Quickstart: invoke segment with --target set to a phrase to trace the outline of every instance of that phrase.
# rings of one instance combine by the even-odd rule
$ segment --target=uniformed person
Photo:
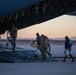
[[[38,46],[37,49],[39,49],[41,53],[42,61],[44,58],[44,56],[42,48],[42,39],[40,35],[38,34],[40,33],[36,33],[36,37],[37,35],[36,40]]]
[[[46,52],[49,56],[49,58],[50,58],[52,54],[50,52],[50,48],[49,50],[50,46],[49,39],[47,36],[43,35],[41,35],[42,41],[41,40],[42,44],[41,42],[43,52],[44,60],[47,60],[47,57]]]
[[[13,25],[15,24],[12,24],[10,32],[10,35],[13,40],[11,43],[11,45],[14,47],[11,49],[15,50],[16,44],[17,32],[17,28]]]

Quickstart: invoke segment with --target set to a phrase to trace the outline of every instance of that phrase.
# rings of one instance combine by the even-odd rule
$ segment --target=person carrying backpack
[[[75,60],[71,52],[72,48],[72,42],[67,35],[66,37],[65,35],[65,55],[63,60],[62,61],[62,62],[66,62],[66,59],[68,55],[69,55],[72,60],[71,62],[74,62]],[[69,53],[67,55],[67,50]]]

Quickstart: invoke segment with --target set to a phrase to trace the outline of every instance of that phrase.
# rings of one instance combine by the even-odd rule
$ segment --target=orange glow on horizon
[[[50,38],[56,38],[65,37],[66,35],[70,37],[72,37],[76,36],[76,16],[63,15],[63,16],[50,20],[39,24],[37,24],[33,26],[28,27],[20,30],[18,30],[18,38],[36,38],[36,33],[39,32],[41,36],[41,34],[43,34],[49,37]],[[3,36],[5,37],[4,34]]]

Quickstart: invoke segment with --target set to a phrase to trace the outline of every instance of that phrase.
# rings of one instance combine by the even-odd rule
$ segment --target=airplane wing
[[[20,29],[30,26],[40,23],[41,23],[48,20],[58,17],[64,14],[68,14],[68,13],[76,10],[76,0],[0,0],[0,34],[6,33],[5,32],[6,30],[10,30],[11,26],[11,24],[16,24],[14,25],[18,28],[16,29]],[[68,15],[72,15],[71,13]],[[75,17],[75,14],[74,15]]]
[[[69,13],[66,14],[69,15],[76,16],[76,10],[74,11],[73,11]]]

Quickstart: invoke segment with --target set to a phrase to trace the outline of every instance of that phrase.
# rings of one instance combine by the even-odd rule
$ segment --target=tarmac
[[[59,60],[59,61],[54,62],[56,61],[52,61],[48,62],[50,61],[46,62],[25,62],[21,63],[23,62],[17,63],[18,62],[14,63],[0,62],[0,75],[76,75],[76,61],[75,62],[71,62],[71,59],[69,58],[68,57],[66,62],[61,62],[61,60],[62,60],[64,55],[60,54],[62,53],[62,50],[61,50],[63,47],[63,45],[53,45],[52,48],[53,57],[58,57],[56,56],[61,57],[62,55],[62,58],[55,58]],[[75,58],[76,56],[76,45],[74,45],[73,48],[73,54]],[[24,44],[19,45],[23,48],[24,47],[28,48],[27,49],[31,47],[26,44],[22,45]],[[76,60],[76,58],[74,59]]]
[[[68,57],[66,62],[61,62],[62,58],[56,58],[60,60],[59,62],[32,62],[18,63],[0,63],[0,75],[76,75],[76,60],[75,62],[71,62],[71,59],[69,58]]]

